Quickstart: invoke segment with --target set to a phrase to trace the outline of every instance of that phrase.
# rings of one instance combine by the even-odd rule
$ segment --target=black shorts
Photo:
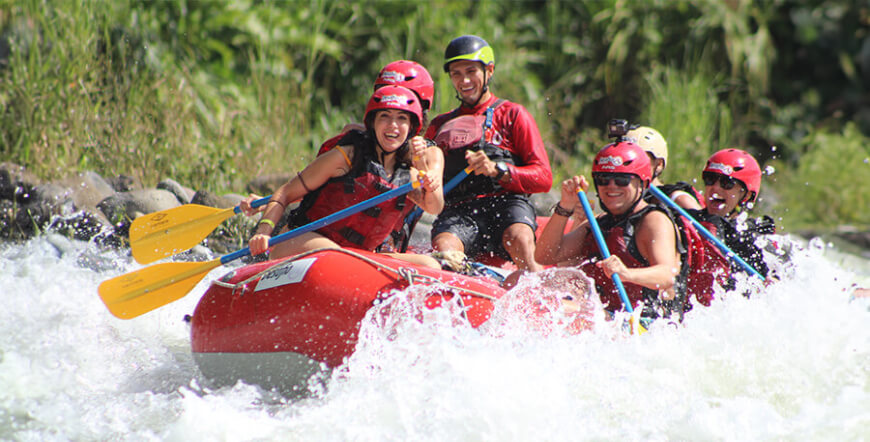
[[[534,233],[537,227],[535,210],[524,195],[510,194],[491,197],[480,198],[464,202],[445,208],[433,223],[432,238],[443,232],[448,232],[457,236],[463,243],[466,255],[472,258],[484,253],[491,252],[507,260],[511,259],[503,247],[502,238],[505,229],[512,224],[519,223],[529,225]]]

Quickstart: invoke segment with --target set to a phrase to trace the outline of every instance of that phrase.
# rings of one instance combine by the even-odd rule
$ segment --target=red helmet
[[[747,195],[741,203],[746,202],[753,202],[756,198],[760,190],[761,180],[761,170],[759,164],[751,154],[739,149],[730,148],[716,152],[708,159],[704,172],[712,172],[725,175],[738,180],[746,186],[747,190]]]
[[[639,146],[629,141],[620,141],[606,146],[595,156],[592,173],[623,173],[637,175],[644,183],[644,187],[648,186],[652,178],[650,159],[644,150]]]
[[[374,91],[367,105],[364,120],[367,129],[372,129],[372,125],[374,117],[374,113],[379,110],[394,109],[409,112],[412,116],[412,125],[411,136],[418,134],[421,127],[422,115],[422,111],[420,100],[414,92],[407,88],[400,86],[384,86]]]
[[[374,85],[375,90],[383,86],[392,85],[403,86],[415,92],[421,101],[422,110],[428,110],[431,106],[434,95],[434,83],[432,78],[426,69],[421,65],[413,61],[405,60],[399,60],[390,63],[384,66],[378,75]]]

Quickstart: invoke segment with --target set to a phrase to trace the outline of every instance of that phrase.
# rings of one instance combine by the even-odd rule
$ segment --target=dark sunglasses
[[[721,188],[727,190],[733,189],[736,184],[740,184],[745,190],[745,185],[739,180],[725,175],[713,172],[703,172],[702,175],[703,180],[706,186],[711,186],[718,181]]]
[[[628,186],[631,182],[633,175],[625,174],[603,173],[599,173],[597,174],[593,174],[593,180],[596,186],[600,187],[609,185],[612,180],[615,184],[615,185],[620,187],[624,187]]]

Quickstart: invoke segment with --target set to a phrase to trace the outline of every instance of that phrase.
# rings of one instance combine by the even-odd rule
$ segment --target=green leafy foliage
[[[776,174],[774,188],[782,199],[777,210],[781,215],[784,227],[828,227],[832,225],[847,224],[858,226],[870,226],[870,177],[870,138],[861,134],[854,124],[848,124],[842,132],[816,131],[801,142],[803,152],[801,163],[794,169],[785,168]]]
[[[803,143],[821,129],[839,134],[845,122],[855,121],[856,130],[870,135],[870,106],[866,99],[870,75],[870,11],[862,0],[763,1],[731,0],[472,1],[400,2],[392,0],[364,0],[352,2],[252,0],[206,1],[0,0],[0,160],[17,162],[46,178],[89,169],[105,174],[135,174],[148,186],[168,176],[195,188],[243,192],[245,183],[258,174],[298,170],[311,160],[319,144],[350,122],[360,121],[375,76],[382,65],[397,59],[412,59],[426,66],[436,81],[435,114],[456,107],[452,86],[441,70],[443,50],[449,39],[470,32],[487,38],[496,54],[495,94],[526,105],[537,120],[559,177],[588,171],[588,162],[606,141],[602,128],[612,117],[657,127],[667,138],[672,150],[665,181],[695,179],[706,155],[719,148],[737,146],[750,150],[763,162],[776,161],[783,177],[793,169],[803,175],[804,157],[815,153]],[[792,223],[830,222],[821,209]],[[845,222],[860,222],[847,212],[834,211]]]

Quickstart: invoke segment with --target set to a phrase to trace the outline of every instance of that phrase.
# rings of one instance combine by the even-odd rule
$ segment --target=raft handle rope
[[[493,301],[499,299],[494,296],[449,284],[434,277],[418,274],[416,268],[405,267],[393,268],[377,261],[349,250],[341,248],[328,248],[320,248],[304,252],[291,257],[242,281],[233,284],[217,280],[212,281],[212,284],[231,289],[234,295],[236,290],[241,288],[244,294],[247,284],[264,276],[265,274],[280,268],[312,254],[328,250],[344,253],[357,258],[379,269],[388,271],[395,275],[397,280],[402,279],[406,280],[410,284],[415,284],[420,283],[430,285],[440,284],[458,292]]]

